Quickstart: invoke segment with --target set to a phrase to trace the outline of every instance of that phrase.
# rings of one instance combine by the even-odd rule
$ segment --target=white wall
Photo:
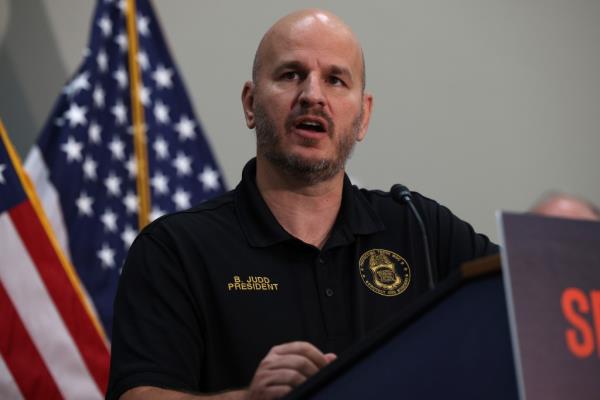
[[[600,1],[568,0],[479,0],[323,1],[228,1],[154,0],[155,7],[194,104],[231,187],[237,183],[243,163],[254,154],[254,134],[245,128],[239,98],[243,82],[249,78],[252,59],[258,41],[270,24],[289,11],[310,5],[323,7],[337,13],[352,26],[362,42],[367,59],[367,87],[375,96],[374,116],[366,141],[358,145],[348,171],[366,187],[386,189],[398,181],[439,201],[495,239],[495,209],[524,210],[546,189],[564,189],[600,204]],[[33,143],[64,81],[77,68],[87,37],[94,2],[67,0],[0,0],[0,114],[22,154]]]

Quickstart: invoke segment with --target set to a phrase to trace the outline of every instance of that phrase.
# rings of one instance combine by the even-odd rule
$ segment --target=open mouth
[[[299,122],[295,125],[296,130],[297,129],[315,132],[326,132],[326,128],[325,128],[324,124],[318,121],[310,120],[304,120]]]

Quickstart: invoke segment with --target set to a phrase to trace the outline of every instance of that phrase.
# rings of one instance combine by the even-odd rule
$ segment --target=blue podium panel
[[[352,398],[451,399],[514,399],[518,397],[513,361],[507,313],[501,276],[497,273],[463,282],[457,279],[436,290],[395,321],[378,332],[369,340],[350,350],[348,355],[333,363],[291,394],[290,398],[335,399]]]

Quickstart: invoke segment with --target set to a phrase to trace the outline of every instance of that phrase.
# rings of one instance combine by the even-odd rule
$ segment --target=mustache
[[[285,124],[286,131],[289,131],[293,126],[295,120],[301,117],[309,116],[313,116],[323,118],[327,123],[327,131],[330,136],[334,131],[335,126],[332,118],[325,111],[321,110],[314,110],[302,109],[298,111],[293,111],[287,118]]]

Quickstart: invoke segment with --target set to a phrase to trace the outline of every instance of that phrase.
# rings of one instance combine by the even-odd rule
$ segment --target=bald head
[[[298,38],[307,31],[316,30],[332,35],[338,36],[341,40],[345,40],[355,47],[357,56],[360,64],[360,76],[362,89],[364,90],[366,83],[365,63],[362,49],[356,37],[350,28],[337,16],[327,11],[318,9],[304,9],[288,14],[277,21],[264,35],[260,42],[255,54],[252,71],[252,79],[254,83],[258,82],[261,69],[273,46],[280,43],[291,44],[295,38]]]
[[[600,221],[600,211],[592,204],[582,199],[563,193],[552,193],[547,195],[532,208],[532,212],[540,215],[576,219],[580,219]]]

